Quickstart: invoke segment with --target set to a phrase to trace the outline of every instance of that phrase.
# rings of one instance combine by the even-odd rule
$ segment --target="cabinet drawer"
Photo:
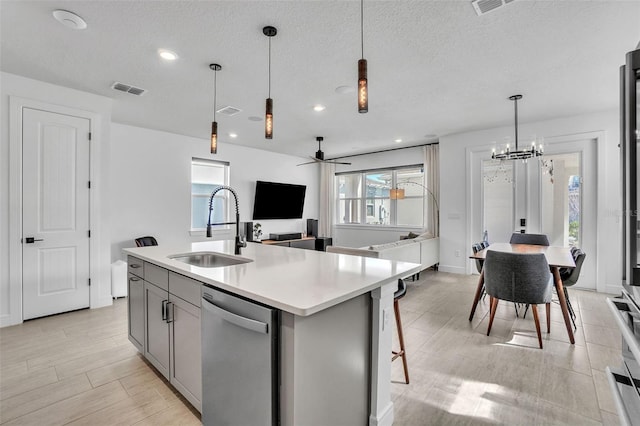
[[[144,278],[144,266],[143,268],[144,263],[143,261],[137,258],[132,256],[128,256],[128,272],[137,276],[141,278]]]
[[[169,272],[169,292],[194,305],[200,307],[201,305],[200,299],[201,299],[201,284],[200,282],[173,272]]]
[[[168,270],[155,265],[148,262],[144,262],[144,277],[145,281],[149,282],[163,289],[164,290],[168,290]]]

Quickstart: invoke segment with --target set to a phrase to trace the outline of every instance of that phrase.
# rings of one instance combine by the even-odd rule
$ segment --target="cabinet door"
[[[128,338],[140,352],[144,353],[144,323],[145,319],[144,312],[144,283],[142,279],[130,273],[128,275]]]
[[[202,380],[201,367],[201,331],[200,308],[193,305],[171,294],[169,298],[170,344],[171,352],[171,375],[170,382],[195,408],[201,411]]]
[[[146,323],[145,356],[149,362],[169,380],[170,357],[169,350],[169,324],[167,321],[167,314],[168,292],[157,287],[145,281],[144,283],[145,295]]]

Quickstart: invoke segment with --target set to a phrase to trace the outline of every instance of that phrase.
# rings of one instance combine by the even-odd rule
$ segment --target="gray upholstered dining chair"
[[[550,333],[550,305],[552,294],[553,282],[548,263],[543,253],[535,254],[529,254],[488,251],[484,265],[484,283],[487,294],[491,297],[490,308],[490,318],[487,332],[489,336],[499,300],[503,300],[518,303],[530,304],[532,309],[540,348],[543,348],[537,305],[546,304],[547,332]]]
[[[544,234],[537,234],[517,233],[513,233],[510,239],[510,244],[529,244],[534,245],[549,246],[550,244],[548,237]]]

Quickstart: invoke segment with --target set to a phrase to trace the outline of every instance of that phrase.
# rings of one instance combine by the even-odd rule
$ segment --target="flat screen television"
[[[271,182],[261,181],[257,181],[256,186],[253,216],[253,220],[280,219],[302,219],[306,189],[306,185],[301,185]]]

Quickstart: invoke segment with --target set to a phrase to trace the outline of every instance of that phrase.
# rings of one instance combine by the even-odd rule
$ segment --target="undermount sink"
[[[254,260],[240,257],[226,255],[213,252],[194,252],[192,253],[179,254],[168,256],[171,259],[186,263],[190,265],[207,268],[225,267],[252,262]]]

